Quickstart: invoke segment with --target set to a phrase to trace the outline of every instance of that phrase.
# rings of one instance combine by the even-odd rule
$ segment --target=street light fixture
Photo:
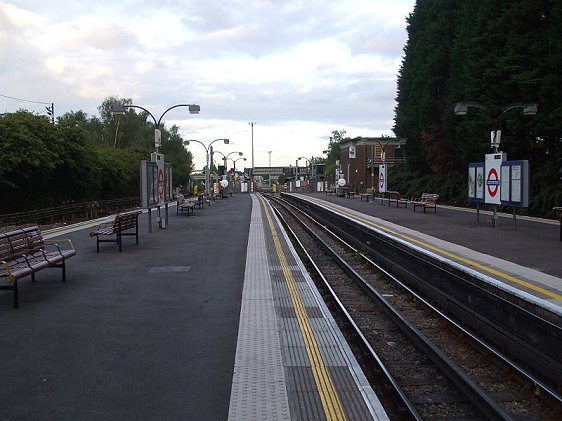
[[[145,108],[141,106],[135,105],[130,105],[116,104],[112,109],[112,113],[114,116],[119,115],[117,116],[125,115],[128,108],[137,108],[142,110],[146,112],[152,119],[155,125],[155,129],[154,136],[156,152],[158,152],[158,149],[161,143],[161,139],[160,124],[165,114],[171,110],[175,108],[182,107],[188,107],[190,114],[199,114],[200,110],[200,106],[196,104],[180,104],[174,105],[165,110],[157,121],[152,113]]]
[[[501,131],[499,121],[502,115],[511,110],[518,108],[522,109],[523,115],[530,116],[536,115],[538,111],[538,103],[529,103],[517,102],[506,105],[495,119],[493,130],[491,133],[491,145],[496,153],[501,139]],[[472,101],[460,102],[455,104],[454,109],[455,115],[466,115],[468,112],[468,108],[477,108],[485,111],[489,111],[487,107],[480,103]]]
[[[187,146],[191,142],[195,142],[201,144],[205,148],[206,154],[205,182],[205,192],[208,196],[210,194],[210,190],[209,186],[210,182],[209,175],[210,170],[209,166],[210,162],[210,157],[209,152],[212,144],[218,141],[223,141],[225,145],[230,143],[228,138],[220,138],[214,140],[207,145],[200,141],[195,139],[192,139],[183,141],[183,145]]]
[[[236,162],[240,160],[246,161],[248,159],[245,157],[241,158],[234,159],[230,158],[229,159],[233,162],[233,166],[234,172],[236,175]]]
[[[256,123],[254,122],[250,122],[248,123],[251,127],[251,156],[252,160],[251,162],[252,166],[252,170],[251,181],[252,189],[254,189],[254,132],[253,128]]]
[[[237,154],[240,156],[244,155],[243,154],[243,152],[238,151],[234,151],[227,154],[226,155],[220,151],[216,150],[213,150],[213,153],[218,153],[222,155],[224,165],[225,173],[226,175],[227,169],[227,159],[229,159],[228,157],[233,154]],[[213,163],[210,164],[213,165]]]
[[[308,170],[308,165],[310,164],[311,160],[305,157],[300,157],[298,158],[297,159],[296,165],[297,167],[297,173],[298,171],[298,167],[299,169],[298,162],[302,159],[306,159],[304,160],[308,162],[308,164],[306,164],[307,172]]]

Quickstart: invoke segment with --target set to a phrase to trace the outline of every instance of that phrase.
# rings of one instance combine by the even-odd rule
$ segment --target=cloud
[[[256,121],[254,146],[257,165],[265,165],[270,149],[273,166],[294,161],[295,151],[309,156],[321,154],[333,129],[346,129],[349,136],[391,134],[397,74],[406,40],[405,19],[413,9],[415,1],[349,0],[338,2],[328,0],[288,1],[264,0],[220,0],[205,2],[193,0],[135,0],[83,2],[60,0],[53,4],[32,0],[0,1],[0,60],[1,94],[55,103],[57,114],[80,109],[93,116],[105,97],[114,96],[132,99],[157,115],[172,105],[180,103],[197,103],[201,105],[201,115],[187,117],[178,109],[167,115],[166,125],[179,124],[183,137],[198,136],[205,140],[230,136],[249,157],[251,146],[249,121]],[[14,110],[23,106],[0,98],[0,112]],[[25,105],[38,112],[43,112],[42,106]]]

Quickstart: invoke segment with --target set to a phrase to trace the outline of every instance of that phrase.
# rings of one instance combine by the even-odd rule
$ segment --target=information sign
[[[484,169],[485,179],[484,199],[486,204],[492,204],[501,205],[501,199],[500,191],[501,185],[501,165],[504,157],[504,153],[498,152],[499,153],[486,154],[485,159],[485,165]]]
[[[484,162],[479,163],[469,163],[468,174],[468,197],[470,201],[475,202],[484,203]]]
[[[378,182],[378,188],[380,193],[383,193],[387,191],[387,172],[386,165],[382,163],[379,167]]]
[[[529,185],[529,164],[527,160],[523,160],[521,161],[503,161],[501,169],[501,201],[502,205],[517,207],[528,207]]]

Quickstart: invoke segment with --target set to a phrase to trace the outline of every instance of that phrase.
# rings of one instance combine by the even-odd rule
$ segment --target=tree
[[[335,182],[334,177],[330,176],[335,173],[337,166],[337,161],[339,161],[341,148],[340,145],[341,141],[345,138],[346,132],[343,128],[340,130],[333,130],[329,140],[327,151],[326,165],[324,171],[325,176],[325,180]]]

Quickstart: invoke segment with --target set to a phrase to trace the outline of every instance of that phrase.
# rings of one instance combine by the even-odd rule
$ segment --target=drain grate
[[[166,266],[162,267],[151,267],[148,271],[148,273],[184,273],[188,272],[191,268],[191,266]]]

